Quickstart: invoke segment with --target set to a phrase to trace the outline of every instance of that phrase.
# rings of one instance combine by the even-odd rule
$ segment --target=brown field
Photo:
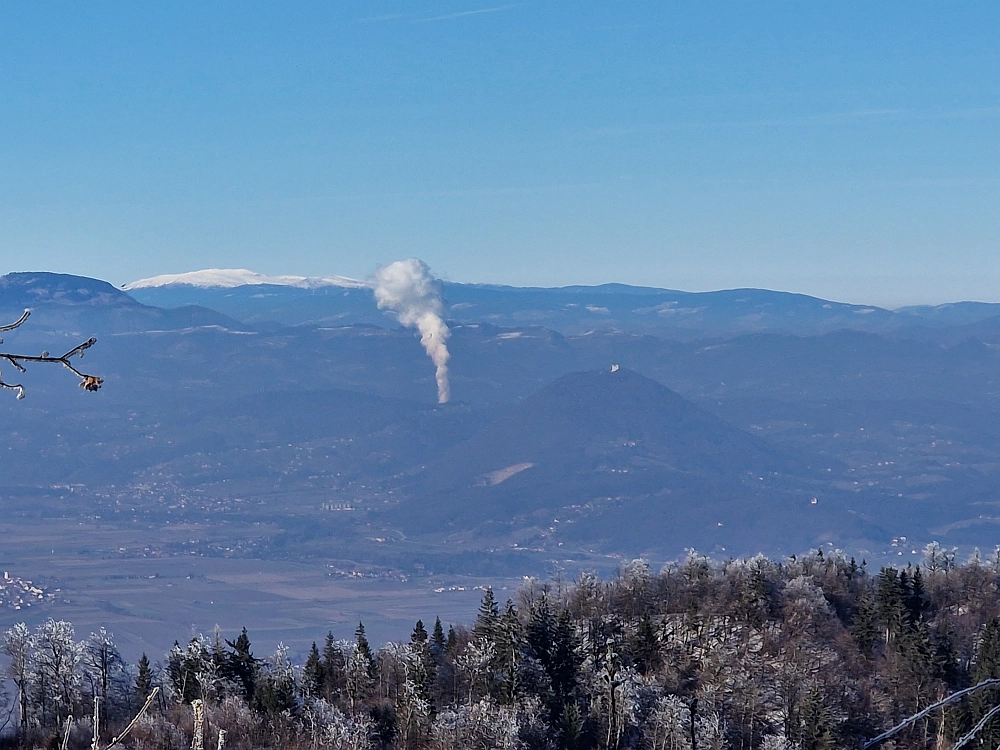
[[[417,618],[430,625],[438,615],[444,623],[467,623],[474,617],[483,592],[475,587],[492,585],[501,599],[514,595],[520,579],[494,580],[460,576],[392,577],[350,577],[334,571],[325,560],[305,563],[269,560],[177,555],[157,557],[130,556],[129,550],[143,550],[153,536],[162,542],[166,529],[116,529],[71,521],[46,520],[35,523],[21,520],[16,524],[0,523],[0,569],[42,585],[56,596],[54,600],[17,611],[0,607],[0,629],[22,620],[32,625],[48,617],[72,621],[79,637],[103,625],[113,632],[127,658],[134,659],[143,651],[158,660],[175,640],[183,641],[196,632],[209,634],[218,626],[223,636],[231,638],[246,625],[257,654],[263,656],[283,641],[295,655],[302,655],[313,640],[321,641],[330,630],[339,638],[351,638],[359,621],[364,621],[371,642],[406,639]],[[190,525],[168,531],[179,538],[205,531]]]

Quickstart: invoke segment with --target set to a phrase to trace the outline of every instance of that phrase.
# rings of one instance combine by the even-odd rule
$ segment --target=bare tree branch
[[[25,363],[60,363],[80,379],[79,386],[88,391],[98,391],[103,383],[102,378],[84,373],[74,366],[70,360],[73,356],[82,358],[85,351],[93,346],[96,342],[96,338],[92,338],[74,347],[61,356],[50,356],[47,351],[38,356],[9,353],[0,351],[0,359],[8,362],[20,373],[26,372]],[[25,390],[22,383],[10,383],[4,380],[0,373],[0,388],[17,391],[17,399],[23,399]],[[0,326],[0,332],[13,330],[21,326],[30,317],[31,311],[26,309],[19,319],[13,323]],[[0,339],[1,345],[4,339]]]
[[[66,722],[65,731],[63,741],[61,745],[61,750],[67,750],[71,733],[73,722],[73,715],[68,715]]]
[[[931,705],[904,720],[897,725],[867,742],[863,746],[863,750],[867,750],[880,744],[887,739],[924,718],[937,709],[955,702],[971,694],[986,688],[1000,685],[1000,678],[992,678],[983,681],[971,687],[958,691]],[[972,735],[982,727],[978,727],[972,731]],[[992,711],[988,716],[992,716]]]
[[[18,704],[20,697],[20,687],[19,687],[11,704],[10,709],[5,719],[1,725],[0,723],[0,736],[2,734],[12,719],[13,713]]]
[[[23,313],[21,317],[15,322],[4,326],[0,326],[0,332],[4,332],[12,330],[17,328],[25,322],[31,314],[29,310],[26,309]]]
[[[958,750],[969,742],[975,738],[976,734],[983,729],[988,722],[1000,711],[1000,706],[996,706],[986,713],[980,721],[965,735],[957,741],[951,750]]]
[[[106,750],[111,750],[114,746],[119,745],[128,735],[153,702],[159,691],[158,685],[152,691],[147,698],[144,704],[140,709],[135,716],[122,732],[118,736],[114,737],[111,743],[107,746]]]

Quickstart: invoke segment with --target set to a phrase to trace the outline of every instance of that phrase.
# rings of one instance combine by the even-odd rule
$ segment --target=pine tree
[[[824,705],[822,693],[815,687],[807,696],[800,707],[800,718],[799,745],[802,750],[832,750],[837,746],[833,735],[831,715],[829,709]]]
[[[149,659],[144,652],[137,663],[137,674],[135,682],[137,700],[140,706],[151,692],[153,679],[152,670]]]
[[[526,631],[526,649],[539,663],[548,678],[548,692],[541,698],[546,702],[549,712],[549,721],[553,726],[557,723],[565,705],[571,700],[575,691],[580,663],[579,646],[574,625],[568,612],[555,613],[546,595],[542,595],[532,607]]]
[[[341,698],[346,687],[346,659],[344,653],[338,645],[332,633],[328,632],[322,654],[322,676],[320,693],[327,702],[333,703]]]
[[[635,636],[631,645],[631,652],[636,669],[642,674],[646,675],[656,671],[662,663],[661,648],[659,638],[654,628],[650,617],[647,613],[641,619]]]
[[[446,649],[446,643],[443,628],[440,617],[436,617],[435,624],[432,632],[431,641],[431,652],[437,664],[440,664]]]
[[[419,695],[426,700],[431,701],[431,687],[435,681],[436,671],[436,664],[432,654],[428,635],[422,621],[418,619],[411,635],[411,647],[419,659],[421,667],[421,673],[415,676],[415,683]]]
[[[894,568],[888,567],[882,569],[878,578],[876,595],[879,617],[885,629],[885,642],[888,643],[902,631],[909,621],[906,599],[909,593],[908,577],[904,571],[902,575]]]
[[[873,657],[876,643],[880,640],[880,635],[882,631],[878,616],[878,608],[874,599],[866,588],[862,590],[858,599],[850,628],[850,632],[858,646],[861,653],[869,659]]]
[[[957,636],[948,616],[942,616],[936,626],[933,634],[935,675],[942,680],[952,689],[958,689],[965,680],[966,676],[963,669],[957,641]]]
[[[376,672],[376,663],[368,641],[366,636],[365,627],[360,621],[355,633],[358,652],[359,656],[366,662],[369,675],[374,678]]]
[[[906,599],[906,605],[911,622],[917,622],[923,620],[928,606],[928,603],[924,588],[923,577],[920,569],[918,566],[909,579],[909,589]]]
[[[319,695],[322,690],[324,679],[323,668],[317,644],[313,642],[308,656],[303,668],[301,687],[302,694],[306,697],[313,697]]]
[[[577,748],[586,747],[584,740],[584,720],[578,706],[574,703],[570,703],[563,706],[558,722],[560,749],[565,750],[577,750]]]
[[[556,700],[564,704],[572,698],[576,689],[579,669],[581,664],[580,653],[580,646],[572,620],[568,612],[564,611],[558,616],[554,637],[553,650],[550,675]]]
[[[475,625],[473,629],[473,636],[479,638],[483,638],[492,643],[495,638],[497,628],[499,621],[499,606],[495,598],[492,587],[488,587],[480,604],[479,611]]]
[[[194,700],[202,697],[202,687],[199,681],[198,676],[209,671],[211,655],[200,637],[193,637],[185,648],[181,648],[176,640],[168,655],[167,672],[174,694],[181,703],[189,704]]]
[[[287,657],[287,649],[280,643],[278,649],[273,656],[264,661],[256,676],[252,706],[258,711],[271,716],[292,712],[296,707],[296,691],[293,668]]]
[[[535,658],[543,667],[548,672],[550,668],[555,637],[555,617],[547,596],[542,595],[531,608],[526,629],[526,644],[529,654]]]
[[[411,644],[427,644],[429,637],[422,620],[418,619],[411,634]]]
[[[384,750],[392,749],[398,730],[397,716],[393,706],[389,703],[372,706],[369,713],[374,729],[374,739],[378,747]]]
[[[519,690],[518,665],[522,646],[523,634],[517,611],[512,601],[508,599],[503,613],[499,619],[496,635],[495,672],[497,677],[495,694],[501,703],[514,704]]]
[[[251,651],[251,644],[245,626],[235,641],[225,641],[230,651],[223,656],[222,674],[240,686],[244,699],[249,701],[253,699],[256,689],[256,680],[259,669],[259,662],[254,657]]]

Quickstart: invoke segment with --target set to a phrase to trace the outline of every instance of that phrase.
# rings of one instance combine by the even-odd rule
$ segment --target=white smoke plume
[[[450,355],[446,343],[451,334],[443,318],[444,308],[439,281],[433,277],[427,264],[415,257],[405,260],[397,261],[378,269],[374,274],[374,295],[379,309],[388,309],[394,311],[402,325],[416,328],[421,336],[421,343],[435,365],[439,403],[446,403],[450,397],[450,389],[448,377],[448,362]]]

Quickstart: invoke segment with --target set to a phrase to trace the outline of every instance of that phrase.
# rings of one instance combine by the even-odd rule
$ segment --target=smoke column
[[[421,343],[435,365],[439,403],[446,403],[450,397],[448,374],[448,362],[450,355],[446,343],[451,334],[443,318],[444,306],[441,296],[440,282],[433,277],[427,264],[416,258],[395,262],[378,269],[374,275],[374,295],[379,309],[389,309],[396,313],[399,321],[403,326],[416,328],[421,336]]]

